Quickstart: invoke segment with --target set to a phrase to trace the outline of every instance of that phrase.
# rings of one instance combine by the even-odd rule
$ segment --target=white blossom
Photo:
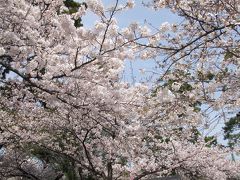
[[[0,47],[0,56],[4,55],[5,53],[5,49],[2,47]]]

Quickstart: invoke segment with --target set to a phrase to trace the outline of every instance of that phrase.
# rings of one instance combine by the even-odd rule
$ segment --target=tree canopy
[[[134,8],[134,1],[114,1],[114,5],[106,6],[99,0],[87,0],[81,3],[71,0],[0,0],[0,142],[1,146],[0,159],[0,179],[17,178],[40,180],[56,180],[66,178],[70,180],[128,180],[150,179],[157,177],[176,176],[187,179],[240,179],[240,163],[227,158],[230,152],[240,152],[237,146],[227,147],[217,144],[215,136],[204,136],[200,129],[207,126],[220,119],[227,120],[230,113],[239,112],[240,101],[239,38],[239,2],[235,0],[218,1],[186,0],[144,0],[142,6],[157,11],[167,8],[184,19],[177,24],[164,23],[157,27],[151,24],[134,22],[125,27],[119,27],[116,15]],[[155,82],[132,84],[122,81],[121,76],[126,61],[143,60],[155,60],[158,77]],[[92,28],[84,27],[81,20],[88,10],[99,18]],[[226,123],[226,138],[235,138],[231,133],[239,119],[237,115]]]

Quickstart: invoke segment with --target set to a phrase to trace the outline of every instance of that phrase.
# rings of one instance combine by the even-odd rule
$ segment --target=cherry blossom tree
[[[4,149],[1,156],[0,178],[19,177],[31,179],[61,179],[64,175],[69,179],[103,179],[107,180],[120,179],[147,179],[158,176],[178,175],[190,179],[239,179],[239,162],[228,161],[227,156],[231,150],[205,141],[196,129],[205,123],[207,113],[201,110],[201,104],[207,104],[210,108],[223,109],[222,113],[239,108],[239,83],[238,42],[238,10],[233,1],[222,2],[208,1],[162,1],[145,2],[145,5],[156,10],[166,7],[184,17],[184,22],[180,24],[165,23],[153,31],[148,27],[133,23],[123,28],[118,26],[116,15],[134,7],[134,2],[130,0],[122,3],[116,0],[114,6],[106,8],[100,0],[89,0],[81,4],[73,1],[53,0],[0,0],[0,73],[1,77],[0,106],[0,142]],[[134,85],[121,81],[121,75],[126,60],[143,59],[155,59],[159,67],[160,78],[153,88],[141,83]],[[81,25],[81,19],[89,9],[99,17],[93,28],[86,28]],[[221,91],[220,97],[216,96],[217,91]]]
[[[164,8],[169,8],[172,12],[177,14],[183,18],[183,22],[179,24],[173,24],[165,23],[160,27],[160,31],[164,29],[165,33],[158,33],[157,37],[161,36],[165,43],[154,45],[149,39],[149,45],[153,47],[152,56],[158,56],[162,53],[166,56],[159,61],[159,65],[166,68],[160,77],[159,81],[167,81],[169,85],[178,90],[184,89],[188,91],[187,95],[195,101],[209,106],[207,114],[213,110],[217,110],[226,122],[228,117],[227,113],[232,112],[237,113],[239,110],[239,92],[235,90],[239,88],[239,58],[238,54],[239,30],[239,10],[238,1],[188,1],[182,0],[178,1],[172,0],[168,1],[162,0],[156,0],[149,3],[145,4],[157,10]],[[172,77],[174,73],[181,74],[176,78]],[[173,48],[167,51],[163,48]],[[160,40],[156,41],[161,43]]]

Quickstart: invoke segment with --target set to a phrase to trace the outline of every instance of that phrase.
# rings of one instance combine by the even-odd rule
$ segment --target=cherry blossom
[[[232,149],[206,142],[197,129],[205,122],[207,112],[199,111],[199,103],[204,103],[212,108],[230,111],[239,107],[239,83],[238,40],[238,12],[234,7],[230,12],[232,1],[215,5],[213,1],[154,1],[147,6],[158,10],[165,7],[185,18],[184,24],[163,23],[156,31],[149,26],[134,22],[126,27],[119,27],[116,15],[134,7],[134,1],[126,1],[124,6],[116,0],[112,7],[105,8],[101,0],[88,0],[85,5],[80,6],[76,13],[66,13],[67,8],[62,0],[7,0],[1,1],[0,14],[0,108],[0,142],[5,151],[0,161],[0,177],[4,179],[18,176],[33,179],[60,179],[67,173],[73,179],[81,179],[85,178],[113,180],[114,179],[147,179],[175,174],[190,179],[198,178],[209,179],[239,179],[239,161],[234,162],[226,158]],[[149,60],[153,58],[157,59],[156,64],[160,67],[158,82],[146,83],[136,83],[132,85],[121,80],[125,62],[140,59]],[[75,21],[85,15],[87,11],[91,11],[99,17],[92,28],[80,27],[76,26]],[[217,91],[221,91],[220,97],[215,96]]]

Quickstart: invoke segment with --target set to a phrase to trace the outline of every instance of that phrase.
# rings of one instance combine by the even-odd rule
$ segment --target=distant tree
[[[237,113],[235,117],[233,117],[228,121],[226,122],[224,128],[223,126],[224,132],[224,138],[229,141],[228,142],[229,146],[233,148],[235,146],[239,146],[240,140],[240,112],[238,113]]]
[[[73,0],[64,0],[63,2],[66,8],[66,9],[63,10],[63,13],[69,14],[72,15],[70,14],[75,14],[75,17],[73,17],[75,27],[79,27],[83,26],[81,16],[84,14],[78,13],[80,7],[81,8],[87,9],[87,4],[85,2],[81,3],[77,2]]]

